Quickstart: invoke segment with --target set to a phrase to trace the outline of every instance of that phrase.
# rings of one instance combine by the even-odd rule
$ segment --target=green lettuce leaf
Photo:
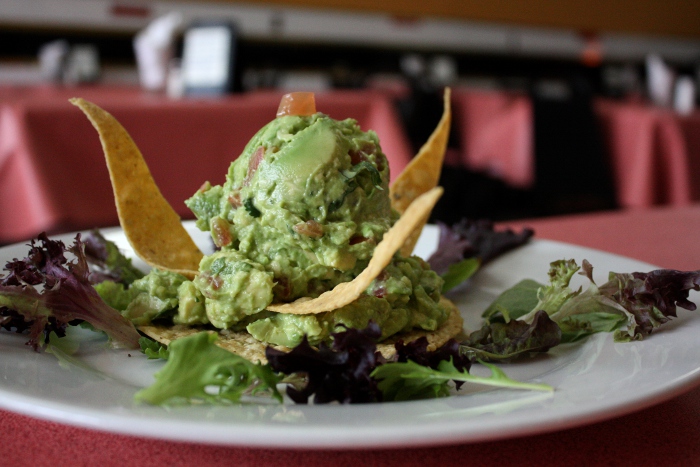
[[[478,258],[472,257],[463,260],[457,263],[450,264],[446,273],[442,275],[444,282],[442,289],[442,294],[458,286],[475,274],[478,269],[479,269],[481,262]]]
[[[268,393],[281,402],[282,398],[276,387],[281,379],[266,365],[254,364],[243,358],[219,347],[214,343],[218,338],[217,334],[203,332],[175,340],[169,345],[169,358],[164,367],[154,375],[156,380],[154,384],[136,393],[135,400],[155,405],[163,405],[167,403],[190,402],[196,400],[216,404],[238,402],[242,396],[250,394]]]
[[[562,342],[570,342],[596,332],[614,332],[615,341],[639,340],[649,335],[652,331],[676,316],[676,307],[692,310],[696,310],[696,305],[688,300],[689,290],[700,290],[700,271],[681,271],[661,269],[645,273],[637,272],[626,274],[610,272],[607,282],[599,287],[593,280],[593,266],[585,259],[580,268],[573,259],[551,262],[549,274],[551,282],[537,289],[537,302],[529,312],[522,316],[522,310],[532,299],[532,286],[503,292],[484,314],[488,319],[502,318],[507,320],[514,317],[531,324],[539,311],[545,311],[562,330]],[[569,285],[572,275],[580,269],[580,274],[588,277],[589,283],[587,290],[572,290]]]
[[[169,350],[167,346],[160,343],[148,337],[141,337],[139,340],[139,344],[142,352],[150,359],[159,359],[168,360],[169,356]]]
[[[531,279],[524,279],[500,294],[483,313],[482,316],[487,322],[506,322],[520,318],[533,310],[538,303],[538,290],[544,285]]]
[[[412,361],[391,363],[387,363],[376,368],[371,376],[379,381],[378,387],[382,393],[384,401],[401,401],[442,397],[448,396],[450,392],[450,381],[466,382],[491,386],[518,389],[549,391],[554,390],[551,386],[544,384],[520,382],[509,378],[504,372],[494,365],[481,362],[492,371],[489,377],[481,377],[470,374],[467,370],[461,371],[457,370],[451,360],[443,360],[436,369],[420,365]]]
[[[536,352],[545,352],[560,343],[562,338],[562,332],[559,326],[542,310],[535,314],[532,324],[521,320],[511,320],[506,323],[498,322],[484,325],[481,329],[470,334],[468,338],[461,343],[460,350],[473,360],[477,359],[489,361],[500,360],[510,360],[524,354]]]

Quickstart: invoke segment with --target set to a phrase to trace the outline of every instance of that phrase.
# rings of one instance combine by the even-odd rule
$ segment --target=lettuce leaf
[[[445,281],[442,292],[446,292],[453,289],[463,283],[477,272],[481,265],[485,264],[502,254],[527,242],[534,233],[531,229],[523,229],[521,233],[516,233],[509,229],[501,231],[496,231],[493,222],[486,220],[478,220],[462,219],[459,223],[449,226],[443,223],[437,223],[440,230],[439,242],[436,252],[428,259],[428,263],[435,272],[442,276]]]
[[[376,324],[371,323],[365,330],[350,329],[335,334],[332,346],[320,345],[318,349],[311,348],[306,341],[287,354],[268,348],[266,354],[273,369],[288,375],[306,375],[306,384],[300,388],[288,387],[286,392],[296,403],[307,403],[313,395],[313,403],[326,403],[330,402],[353,403],[406,400],[442,397],[450,395],[452,387],[459,390],[463,383],[467,382],[525,389],[552,390],[549,386],[516,382],[507,378],[502,371],[491,367],[492,377],[486,378],[469,375],[472,360],[457,341],[451,340],[436,350],[428,351],[428,340],[424,337],[406,344],[399,340],[396,344],[396,361],[384,361],[376,351],[376,340],[382,334]]]
[[[169,350],[167,346],[159,342],[154,340],[149,337],[144,336],[139,339],[139,343],[142,352],[150,359],[159,359],[168,360],[169,356]]]
[[[444,281],[442,289],[442,293],[444,293],[455,288],[467,280],[475,274],[480,267],[481,261],[477,258],[467,258],[456,263],[450,264],[446,273],[442,275]]]
[[[517,291],[506,291],[494,301],[484,314],[491,322],[501,318],[507,320],[514,317],[531,324],[538,312],[545,311],[562,331],[562,342],[569,342],[597,332],[614,332],[614,339],[619,342],[642,339],[650,335],[652,331],[676,316],[677,307],[692,310],[696,310],[696,305],[688,300],[690,290],[700,290],[700,271],[682,271],[663,269],[646,272],[620,273],[610,272],[606,283],[598,286],[593,279],[593,266],[585,259],[580,268],[574,260],[562,260],[551,263],[549,273],[550,283],[540,286],[535,293],[531,282],[527,288],[520,287]],[[569,285],[574,273],[579,270],[590,281],[587,289],[572,290]],[[522,304],[532,302],[536,297],[537,303],[527,314],[522,314]]]
[[[562,337],[562,332],[559,326],[549,317],[545,311],[540,310],[535,315],[531,324],[520,320],[511,320],[506,323],[495,322],[491,324],[487,323],[481,329],[470,334],[468,338],[461,343],[461,351],[472,358],[489,361],[499,360],[503,361],[510,360],[522,355],[537,352],[546,352],[551,348],[560,344]]]
[[[465,382],[490,386],[530,390],[553,391],[552,387],[545,384],[529,383],[521,382],[508,378],[504,372],[494,365],[483,363],[491,372],[491,376],[483,377],[472,375],[466,369],[461,371],[456,368],[452,360],[442,360],[436,369],[416,363],[412,361],[388,363],[378,367],[372,372],[372,377],[379,380],[378,386],[383,395],[384,401],[401,401],[431,398],[444,397],[450,395],[450,381]]]
[[[512,287],[502,292],[481,315],[488,322],[506,322],[517,319],[525,315],[535,308],[539,301],[537,294],[543,284],[531,279],[523,279]]]
[[[375,381],[370,375],[372,371],[381,361],[381,357],[376,350],[376,343],[381,335],[381,331],[377,323],[371,322],[364,330],[352,329],[332,334],[333,340],[330,346],[322,342],[317,349],[311,346],[305,336],[301,343],[289,352],[284,352],[268,347],[265,354],[270,366],[275,371],[289,375],[304,374],[307,383],[300,388],[287,386],[287,394],[295,403],[307,403],[313,395],[313,403],[319,404],[337,401],[341,403],[356,403],[375,402],[382,399]]]
[[[90,279],[92,283],[99,283],[107,280],[123,284],[127,286],[136,280],[143,277],[145,274],[133,265],[131,259],[123,255],[115,243],[108,240],[103,236],[99,230],[92,230],[85,238],[84,243],[85,247],[84,250],[87,261],[91,268]]]
[[[29,342],[36,350],[47,342],[49,333],[56,329],[65,329],[66,325],[74,321],[86,321],[96,329],[105,332],[115,344],[129,348],[138,348],[139,335],[133,325],[116,310],[105,303],[96,292],[90,281],[90,271],[84,251],[84,246],[79,233],[75,238],[74,244],[67,249],[62,241],[50,240],[43,232],[38,238],[42,246],[32,239],[28,256],[22,260],[15,259],[6,264],[7,275],[0,278],[0,325],[6,329],[14,324],[16,331],[29,331]],[[67,251],[76,257],[70,262],[65,256]],[[23,320],[17,319],[20,314]]]
[[[461,221],[451,226],[438,222],[440,233],[438,246],[436,252],[427,260],[432,269],[441,275],[447,272],[449,266],[468,258],[478,258],[482,265],[487,263],[502,254],[526,243],[533,236],[534,231],[530,229],[523,229],[519,234],[510,229],[496,231],[493,222],[486,220],[480,220],[462,219]]]
[[[215,343],[218,337],[215,333],[200,332],[196,334],[175,340],[169,346],[169,356],[166,364],[155,375],[156,380],[154,384],[136,393],[134,397],[136,401],[157,405],[185,403],[196,401],[202,401],[210,403],[231,403],[240,401],[241,396],[268,393],[281,402],[282,398],[276,387],[280,379],[267,365],[256,364],[219,347]]]

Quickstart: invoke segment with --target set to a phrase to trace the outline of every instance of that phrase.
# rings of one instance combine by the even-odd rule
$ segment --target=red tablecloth
[[[163,465],[178,466],[201,465],[271,466],[302,465],[306,467],[319,466],[374,465],[407,467],[485,465],[530,465],[534,466],[589,465],[683,466],[700,464],[700,387],[654,407],[608,421],[563,431],[502,441],[415,449],[350,451],[344,450],[284,450],[233,448],[153,440],[94,431],[38,420],[0,410],[0,465]],[[700,244],[694,239],[700,228],[700,205],[680,208],[661,208],[618,213],[605,213],[521,222],[535,228],[538,237],[573,242],[632,257],[664,267],[691,270],[700,267]]]
[[[452,95],[455,127],[459,136],[460,151],[451,151],[446,154],[445,163],[453,165],[464,165],[475,171],[482,172],[518,188],[529,188],[535,181],[535,170],[533,160],[533,131],[532,106],[528,97],[514,93],[455,89]]]
[[[598,100],[595,106],[611,158],[619,205],[623,207],[641,207],[659,204],[672,204],[679,205],[688,204],[692,198],[691,183],[694,174],[689,170],[690,161],[693,156],[700,160],[700,152],[691,155],[686,144],[686,140],[681,127],[679,116],[671,111],[635,103],[626,103],[607,100]],[[700,130],[700,124],[694,128]]]
[[[159,95],[149,95],[135,89],[105,88],[6,88],[0,88],[0,244],[27,239],[44,230],[59,232],[118,224],[109,178],[97,133],[80,110],[68,103],[68,97],[78,96],[93,101],[114,115],[128,131],[141,150],[163,194],[181,216],[188,218],[192,215],[183,203],[207,180],[215,184],[222,183],[230,162],[238,156],[249,139],[265,124],[274,118],[281,93],[271,92],[248,94],[217,100],[172,100]],[[317,94],[317,109],[337,119],[356,118],[363,129],[376,131],[388,157],[392,174],[398,174],[412,157],[409,144],[390,96],[381,92],[363,91],[336,91]]]
[[[700,175],[700,111],[683,117],[671,111],[637,103],[601,99],[595,101],[594,110],[597,116],[610,160],[616,189],[617,202],[622,208],[641,207],[665,204],[684,205],[693,200],[700,200],[700,184],[694,183]],[[488,90],[454,89],[453,102],[455,121],[459,136],[460,150],[446,155],[446,163],[463,166],[496,177],[517,188],[528,188],[535,183],[533,124],[532,106],[528,96],[516,93]],[[570,164],[585,164],[585,161],[572,160]]]
[[[678,117],[684,139],[689,156],[688,161],[688,165],[691,183],[690,184],[691,198],[694,200],[700,200],[700,183],[697,182],[700,175],[700,111],[695,111],[689,115]]]

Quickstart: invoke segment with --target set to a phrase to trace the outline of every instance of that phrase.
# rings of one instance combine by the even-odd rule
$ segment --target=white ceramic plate
[[[524,362],[502,366],[509,376],[521,380],[550,383],[556,390],[550,393],[468,387],[449,398],[425,401],[344,406],[338,405],[313,406],[267,403],[226,407],[194,406],[170,409],[133,404],[133,393],[150,383],[161,362],[148,360],[138,352],[107,350],[103,340],[88,332],[77,356],[83,367],[62,368],[54,356],[34,352],[25,345],[26,337],[4,332],[0,334],[0,404],[2,408],[53,421],[126,434],[195,442],[250,446],[351,448],[413,446],[491,440],[563,429],[615,417],[664,401],[700,383],[700,318],[693,313],[679,310],[679,317],[642,342],[615,344],[611,335],[600,334],[581,343],[557,347],[548,354]],[[503,290],[527,276],[545,282],[549,262],[562,258],[587,259],[594,265],[596,281],[605,282],[608,271],[627,272],[652,270],[654,266],[623,257],[566,244],[537,240],[496,260],[481,271],[468,289],[452,297],[461,309],[468,327],[478,327],[481,311]],[[435,249],[437,230],[429,226],[417,247],[423,256]],[[0,261],[25,256],[27,247],[23,244],[0,249]],[[128,246],[120,230],[108,230],[107,236],[129,252]],[[208,238],[192,230],[203,246],[208,245]],[[73,235],[61,237],[69,244]],[[697,303],[698,293],[690,296]]]

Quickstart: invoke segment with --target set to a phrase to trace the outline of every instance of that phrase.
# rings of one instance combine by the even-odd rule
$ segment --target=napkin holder
[[[225,21],[200,21],[192,24],[185,31],[183,41],[183,50],[181,66],[181,76],[184,95],[189,96],[209,96],[214,97],[223,95],[239,90],[237,75],[238,71],[236,60],[238,45],[238,32],[235,24]]]

